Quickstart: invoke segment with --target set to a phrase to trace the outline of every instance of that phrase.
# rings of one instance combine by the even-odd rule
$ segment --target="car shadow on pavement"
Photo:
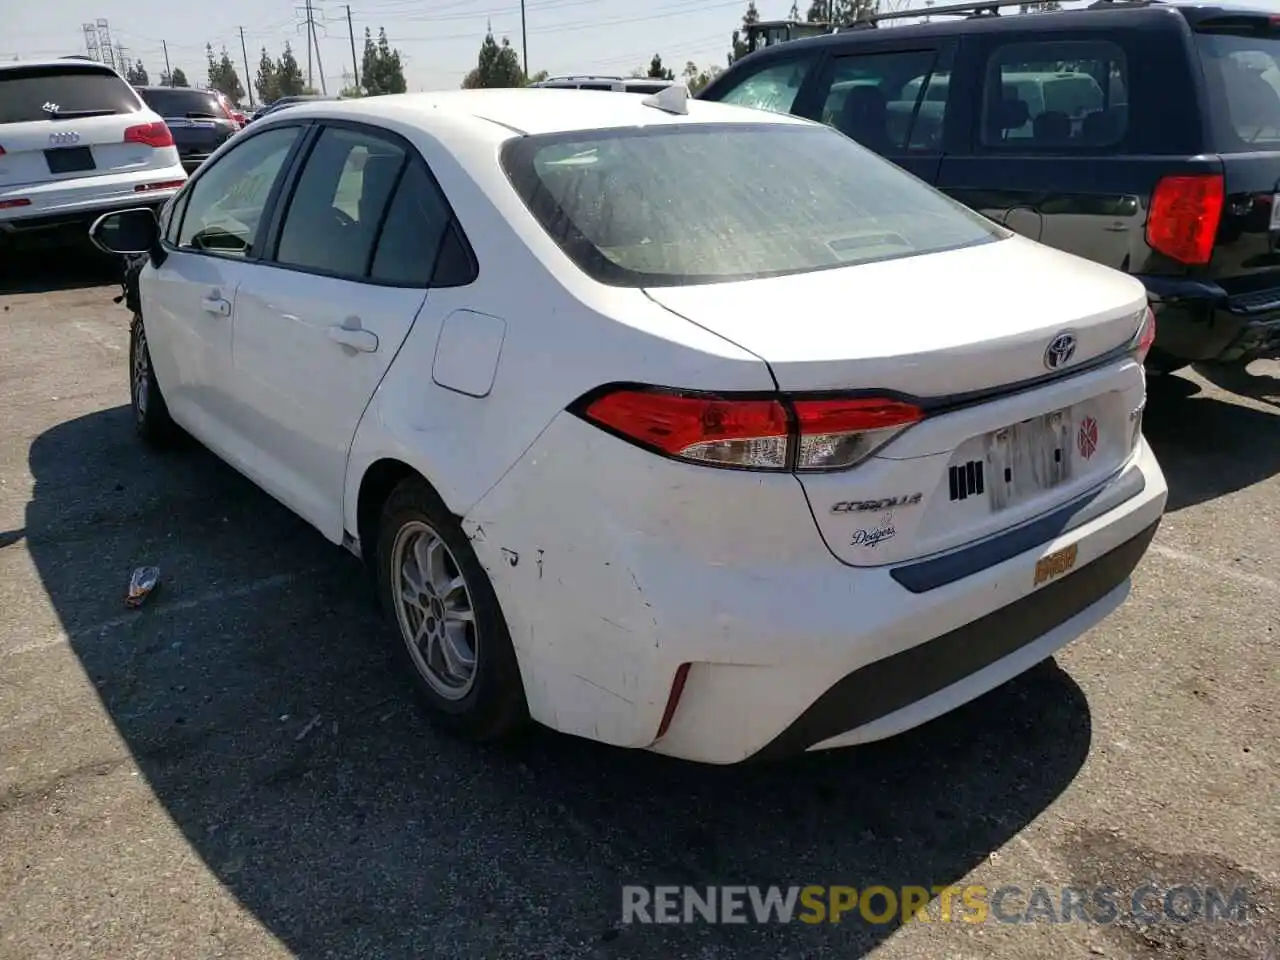
[[[902,922],[900,910],[882,924],[848,914],[839,925],[620,925],[623,884],[937,886],[955,883],[1009,841],[1068,787],[1089,754],[1092,721],[1082,690],[1051,661],[924,728],[883,743],[770,764],[709,768],[536,730],[500,748],[467,745],[436,732],[412,704],[408,684],[396,674],[359,565],[195,444],[161,455],[145,452],[132,436],[129,411],[122,406],[61,424],[35,439],[28,462],[36,484],[24,524],[30,554],[80,663],[155,796],[210,871],[295,955],[306,957],[761,957],[860,956],[893,934]],[[164,584],[138,611],[125,611],[121,599],[133,566],[158,564]]]
[[[1153,449],[1170,485],[1167,511],[1172,512],[1239,491],[1280,474],[1280,411],[1271,412],[1223,400],[1201,390],[1195,382],[1179,376],[1152,377],[1148,384],[1148,402],[1144,414],[1143,431]],[[1275,378],[1261,376],[1255,386]]]
[[[118,258],[109,257],[86,242],[59,248],[40,251],[0,251],[0,295],[36,294],[100,286],[119,282],[122,275],[122,265]]]

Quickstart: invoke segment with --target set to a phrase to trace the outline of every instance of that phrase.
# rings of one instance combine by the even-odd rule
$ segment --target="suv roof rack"
[[[999,16],[1002,8],[1029,6],[1034,4],[1037,0],[972,0],[968,2],[953,3],[930,7],[890,11],[860,16],[839,30],[874,28],[880,22],[901,19],[943,16],[960,16],[971,19]],[[1164,3],[1164,0],[1096,0],[1087,9],[1142,6]]]
[[[643,78],[624,78],[619,76],[590,74],[588,75],[574,75],[554,76],[548,77],[538,82],[565,81],[592,80],[609,80],[614,81],[628,79],[645,79]]]

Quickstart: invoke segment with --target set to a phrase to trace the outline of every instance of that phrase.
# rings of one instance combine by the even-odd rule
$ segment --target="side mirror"
[[[89,232],[90,239],[98,248],[109,254],[124,255],[147,254],[155,249],[159,239],[158,224],[154,211],[149,208],[133,208],[101,215],[92,225]]]

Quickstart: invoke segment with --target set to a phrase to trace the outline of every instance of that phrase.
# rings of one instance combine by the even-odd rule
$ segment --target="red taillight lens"
[[[0,200],[0,209],[9,209],[30,206],[31,202],[30,199],[24,198],[18,198],[20,199]]]
[[[174,146],[174,141],[170,130],[162,120],[150,123],[135,125],[127,128],[124,133],[124,142],[140,143],[155,148],[169,147]]]
[[[1140,363],[1144,362],[1155,340],[1156,334],[1156,318],[1153,310],[1149,305],[1145,311],[1143,319],[1134,340],[1134,357]]]
[[[1153,194],[1146,229],[1146,238],[1149,246],[1175,260],[1190,265],[1207,264],[1210,260],[1221,216],[1225,194],[1225,182],[1221,174],[1190,176],[1168,176],[1159,181]]]
[[[885,398],[762,399],[676,393],[660,390],[625,388],[603,394],[586,405],[582,416],[624,438],[673,457],[709,465],[769,471],[818,471],[848,468],[861,461],[906,428],[924,418],[924,412],[912,404]]]
[[[139,184],[134,187],[134,192],[145,192],[169,189],[174,189],[182,187],[186,182],[185,180],[172,180],[159,182]]]
[[[757,399],[738,400],[712,396],[694,396],[655,391],[621,389],[602,396],[589,404],[584,412],[587,418],[629,439],[672,456],[724,466],[780,470],[786,468],[790,432],[785,408],[777,400]]]

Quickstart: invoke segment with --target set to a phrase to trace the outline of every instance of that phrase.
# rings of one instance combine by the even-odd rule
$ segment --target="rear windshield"
[[[102,69],[50,66],[39,67],[0,69],[0,123],[13,123],[104,115],[134,113],[140,108],[137,99],[129,85],[115,73]]]
[[[871,261],[925,254],[987,242],[1007,236],[1001,229],[828,127],[774,124],[681,124],[525,137],[508,142],[501,159],[511,183],[541,225],[579,267],[598,281],[619,286],[672,286],[794,274]]]
[[[1274,32],[1268,23],[1266,28],[1253,31],[1241,27],[1230,28],[1224,27],[1197,34],[1197,42],[1209,81],[1211,92],[1218,105],[1214,113],[1218,119],[1225,149],[1248,149],[1256,145],[1272,149],[1280,142],[1280,33]]]
[[[220,118],[226,117],[223,109],[216,96],[210,92],[198,90],[171,88],[140,90],[140,95],[151,108],[162,117],[173,118],[182,118],[193,116]]]

